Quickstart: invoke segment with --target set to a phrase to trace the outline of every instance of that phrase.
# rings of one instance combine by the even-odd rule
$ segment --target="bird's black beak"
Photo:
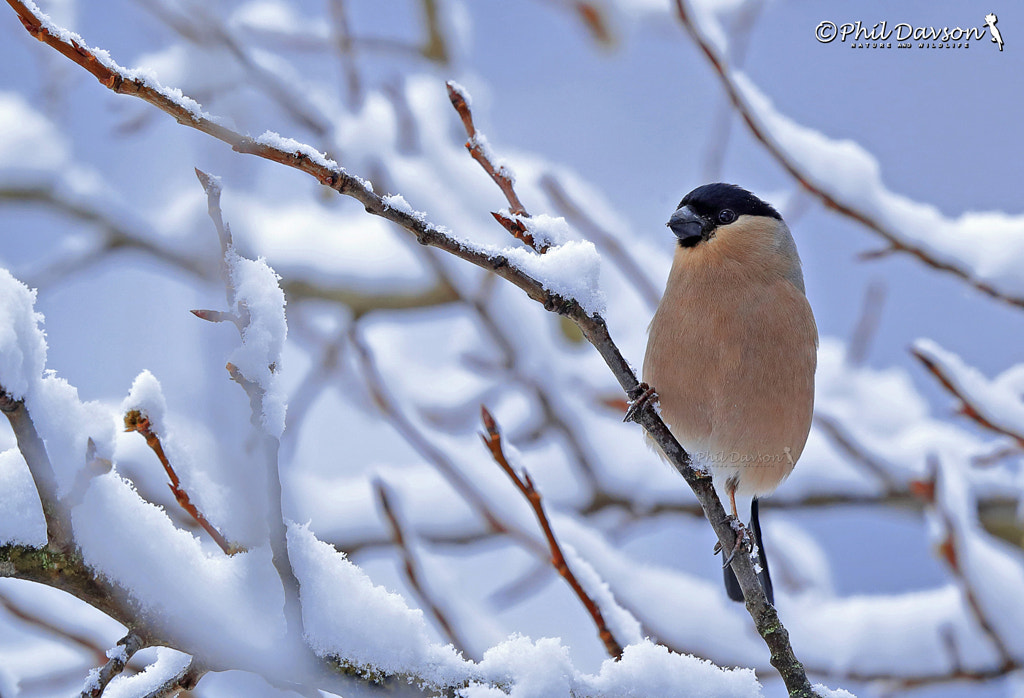
[[[683,206],[674,212],[667,224],[676,236],[683,247],[693,247],[703,239],[705,229],[710,227],[705,219],[697,214],[688,206]]]

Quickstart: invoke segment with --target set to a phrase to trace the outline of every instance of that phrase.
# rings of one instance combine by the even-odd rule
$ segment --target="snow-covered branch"
[[[875,257],[892,253],[907,253],[932,268],[949,273],[987,295],[1017,307],[1024,307],[1024,285],[1018,271],[1024,263],[1024,217],[992,212],[966,212],[954,219],[945,216],[935,207],[892,192],[884,185],[877,160],[858,144],[847,140],[836,140],[800,124],[776,108],[748,76],[730,66],[720,46],[710,38],[705,23],[714,23],[714,17],[698,12],[689,0],[675,0],[677,15],[714,70],[735,109],[754,136],[786,172],[827,207],[865,227],[886,241],[886,248],[868,256]]]

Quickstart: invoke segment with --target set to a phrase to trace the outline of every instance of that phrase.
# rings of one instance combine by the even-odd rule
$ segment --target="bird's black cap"
[[[718,213],[725,209],[730,209],[738,216],[744,215],[765,216],[781,220],[783,219],[776,209],[750,192],[737,185],[724,183],[713,183],[700,186],[693,190],[684,197],[677,208],[688,206],[696,213],[713,221]]]

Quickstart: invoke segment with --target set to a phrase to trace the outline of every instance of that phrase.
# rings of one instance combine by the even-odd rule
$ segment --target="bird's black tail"
[[[758,515],[758,500],[754,497],[751,507],[751,520],[750,524],[755,543],[757,547],[758,560],[761,570],[758,576],[769,602],[774,605],[773,587],[770,576]],[[723,569],[725,585],[729,597],[734,601],[742,602],[744,598],[737,579],[729,565]]]

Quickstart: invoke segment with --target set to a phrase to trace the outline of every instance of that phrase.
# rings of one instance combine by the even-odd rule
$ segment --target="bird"
[[[742,522],[736,501],[750,505],[750,528],[758,555],[759,577],[770,604],[775,600],[761,535],[758,498],[771,493],[791,473],[804,448],[812,421],[818,336],[814,315],[806,296],[801,263],[792,234],[776,208],[736,184],[712,183],[693,188],[681,201],[667,223],[677,242],[664,294],[650,323],[642,373],[643,381],[660,405],[662,418],[696,465],[710,473],[716,490],[736,522]],[[732,600],[743,601],[743,595],[728,562],[724,567],[726,591]]]

